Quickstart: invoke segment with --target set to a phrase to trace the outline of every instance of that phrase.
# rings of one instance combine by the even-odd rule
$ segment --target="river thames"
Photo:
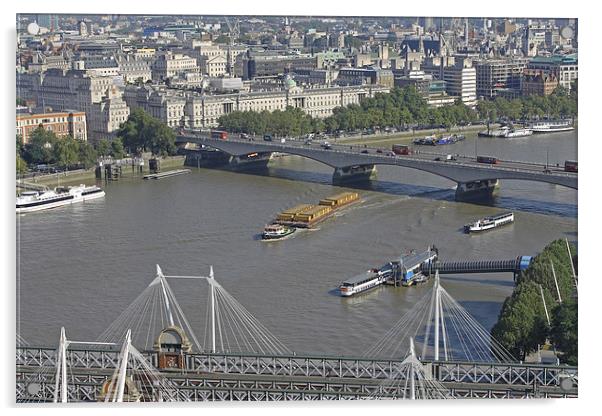
[[[169,275],[207,275],[211,264],[220,283],[291,350],[301,353],[360,355],[398,320],[430,287],[432,283],[410,288],[382,287],[352,298],[341,298],[335,289],[345,279],[399,257],[400,253],[436,244],[441,259],[510,259],[520,255],[535,255],[551,240],[562,237],[577,242],[577,191],[550,184],[521,181],[502,181],[499,193],[491,206],[454,202],[454,182],[420,171],[396,167],[377,167],[379,177],[370,185],[352,188],[360,192],[362,202],[344,210],[320,225],[318,230],[298,233],[283,241],[264,243],[257,234],[281,211],[300,203],[312,203],[347,188],[331,186],[332,169],[315,161],[292,156],[272,159],[268,174],[251,174],[192,168],[192,173],[157,181],[144,181],[139,177],[131,177],[107,184],[105,199],[24,215],[17,218],[19,312],[22,337],[30,344],[56,345],[61,325],[72,339],[95,340],[154,278],[156,263]],[[504,300],[515,286],[511,274],[441,276],[444,287],[488,330],[494,323]],[[577,131],[512,139],[478,138],[478,153],[506,159],[554,164],[577,158]],[[171,285],[193,326],[201,327],[206,307],[206,296],[197,290],[198,282],[172,281]],[[515,224],[483,234],[467,235],[462,232],[464,223],[505,210],[515,211]],[[444,153],[475,154],[475,139],[471,136],[461,143],[427,149]]]

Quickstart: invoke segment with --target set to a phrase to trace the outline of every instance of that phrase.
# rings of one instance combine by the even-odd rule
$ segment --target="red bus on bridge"
[[[578,165],[577,161],[566,160],[564,166],[564,170],[567,172],[577,172],[578,170]]]
[[[226,131],[212,130],[211,133],[211,138],[215,138],[223,140],[227,140],[228,136],[228,134]]]
[[[409,146],[405,145],[396,144],[392,145],[392,152],[398,155],[407,155],[411,154],[411,150],[410,150]]]

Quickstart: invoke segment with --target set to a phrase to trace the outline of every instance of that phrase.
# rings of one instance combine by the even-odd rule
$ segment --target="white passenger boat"
[[[525,128],[521,128],[523,129],[516,129],[508,130],[504,135],[505,138],[509,138],[524,137],[529,136],[533,134],[533,130]]]
[[[373,288],[385,283],[388,275],[377,269],[371,269],[364,273],[344,281],[339,288],[341,296],[347,297]]]
[[[536,122],[531,125],[531,129],[532,129],[534,133],[546,133],[557,132],[570,131],[574,129],[574,127],[571,120],[561,120],[559,121],[546,121]]]
[[[41,191],[27,191],[22,193],[16,200],[16,213],[23,213],[36,211],[53,208],[103,197],[105,196],[105,191],[96,186],[87,186],[83,185],[68,187],[58,187],[53,190]]]
[[[511,212],[507,212],[498,215],[486,217],[464,226],[464,231],[467,233],[480,232],[485,231],[504,225],[512,223],[514,220],[514,214]]]

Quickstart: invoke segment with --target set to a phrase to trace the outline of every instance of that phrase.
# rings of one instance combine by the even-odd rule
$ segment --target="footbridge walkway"
[[[220,400],[281,400],[360,399],[378,395],[396,395],[401,387],[390,386],[383,382],[396,374],[402,364],[402,359],[391,359],[290,355],[273,355],[206,353],[184,354],[184,368],[163,369],[161,373],[191,401]],[[534,364],[505,364],[434,361],[423,361],[433,379],[442,383],[454,397],[465,398],[577,397],[577,367]],[[103,384],[112,376],[119,361],[119,349],[105,350],[85,348],[70,348],[66,358],[72,380],[69,386],[69,401],[97,401]],[[52,401],[55,389],[55,375],[53,371],[43,372],[40,368],[56,365],[56,349],[42,347],[17,347],[17,400],[31,400],[32,392],[38,396],[39,401]],[[150,362],[158,367],[159,355],[155,352],[144,352]]]

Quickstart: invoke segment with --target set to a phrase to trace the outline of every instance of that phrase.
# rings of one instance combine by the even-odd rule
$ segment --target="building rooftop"
[[[533,63],[539,63],[562,64],[578,64],[578,56],[575,52],[575,54],[561,55],[555,55],[547,57],[543,56],[538,56],[534,57],[531,61]]]

